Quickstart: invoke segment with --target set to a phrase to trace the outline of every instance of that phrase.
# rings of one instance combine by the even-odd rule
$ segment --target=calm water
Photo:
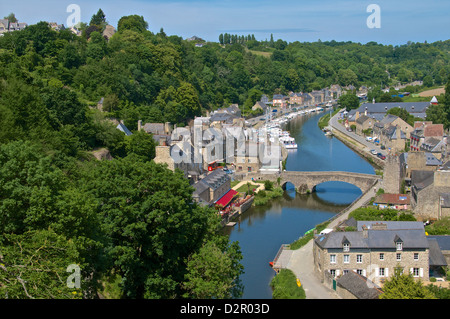
[[[243,255],[242,263],[245,271],[241,278],[245,287],[243,299],[272,299],[272,292],[269,284],[275,273],[269,265],[275,256],[281,245],[291,243],[318,224],[327,220],[350,204],[361,195],[361,191],[353,185],[337,182],[328,182],[317,186],[317,192],[310,195],[297,195],[293,189],[288,189],[282,198],[276,200],[265,206],[251,208],[242,216],[235,227],[226,229],[231,241],[238,241],[240,245]],[[285,169],[291,171],[347,171],[374,174],[375,172],[371,165],[335,138],[326,137],[318,127],[318,120],[324,114],[317,114],[296,119],[290,122],[286,127],[296,139],[299,149],[290,151]]]

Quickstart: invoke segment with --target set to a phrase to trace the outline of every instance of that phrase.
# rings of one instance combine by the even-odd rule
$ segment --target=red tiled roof
[[[397,204],[406,205],[410,204],[410,196],[406,194],[381,194],[376,198],[374,202],[377,203],[393,204],[393,205]]]
[[[442,136],[444,135],[444,131],[443,124],[433,124],[429,125],[425,125],[424,132],[424,136],[427,137],[433,137]]]

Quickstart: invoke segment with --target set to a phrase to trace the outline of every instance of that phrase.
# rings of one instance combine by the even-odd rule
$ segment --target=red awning
[[[232,189],[230,190],[216,202],[216,205],[220,205],[224,207],[226,207],[231,201],[234,197],[234,196],[238,194],[238,192]]]

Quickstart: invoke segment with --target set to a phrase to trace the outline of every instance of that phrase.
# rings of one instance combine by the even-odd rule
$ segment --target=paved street
[[[367,147],[366,151],[370,152],[370,150],[376,150],[377,153],[381,153],[386,156],[388,152],[385,150],[381,150],[381,148],[373,143],[368,141],[363,137],[358,135],[354,132],[348,132],[345,128],[345,126],[338,122],[339,116],[340,116],[340,112],[333,116],[329,122],[329,126],[343,134],[365,146]]]

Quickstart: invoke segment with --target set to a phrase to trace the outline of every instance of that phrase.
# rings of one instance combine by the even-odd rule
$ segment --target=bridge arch
[[[292,172],[284,171],[281,175],[281,179],[284,183],[288,181],[292,182],[296,187],[297,191],[300,193],[306,193],[315,192],[316,186],[326,182],[342,182],[354,185],[364,193],[372,187],[379,178],[377,175],[364,174],[348,172]]]

